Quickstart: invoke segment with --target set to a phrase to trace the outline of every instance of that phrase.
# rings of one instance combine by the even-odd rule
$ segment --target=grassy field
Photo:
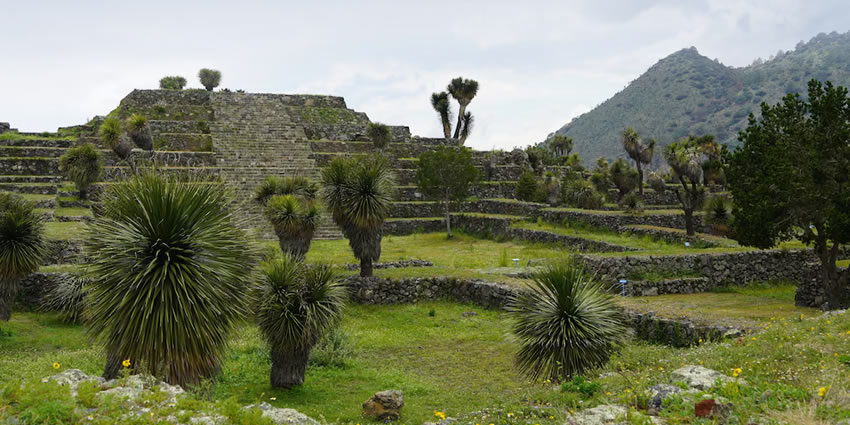
[[[769,286],[762,286],[725,288],[720,292],[714,292],[695,294],[676,294],[647,297],[627,297],[618,299],[619,303],[629,309],[640,311],[651,311],[662,317],[677,318],[687,318],[697,323],[733,326],[753,329],[772,319],[789,318],[803,315],[814,315],[819,313],[818,309],[794,306],[795,285],[785,285]]]
[[[269,363],[267,353],[253,325],[244,325],[235,336],[220,377],[191,391],[192,397],[206,401],[233,398],[244,404],[262,400],[279,407],[292,407],[311,416],[340,424],[372,422],[360,417],[360,404],[375,391],[394,388],[405,391],[404,424],[434,421],[434,410],[455,416],[490,408],[487,418],[479,414],[464,417],[461,423],[546,424],[564,423],[569,411],[609,403],[641,406],[645,389],[657,383],[669,382],[670,371],[686,364],[698,364],[731,375],[732,369],[740,368],[742,381],[713,389],[712,393],[732,400],[739,423],[750,423],[762,418],[788,424],[818,424],[850,417],[850,368],[840,353],[850,352],[850,315],[774,317],[763,322],[760,332],[729,344],[711,343],[683,350],[637,342],[628,344],[604,368],[586,375],[601,387],[590,395],[561,390],[556,384],[529,382],[518,376],[511,362],[516,348],[509,335],[511,321],[504,313],[445,302],[433,302],[399,306],[350,306],[341,328],[349,343],[335,353],[348,353],[342,362],[323,361],[332,352],[318,350],[304,386],[289,390],[274,390],[268,384]],[[11,334],[0,338],[0,383],[23,379],[37,379],[57,372],[50,366],[57,361],[61,369],[78,368],[90,374],[100,374],[104,356],[86,339],[83,327],[62,324],[49,314],[18,313],[3,328]],[[693,418],[693,405],[676,397],[661,414],[672,424],[710,423]]]

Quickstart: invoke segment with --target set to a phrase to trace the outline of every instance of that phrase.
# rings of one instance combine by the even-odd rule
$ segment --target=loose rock
[[[672,380],[675,382],[683,382],[690,388],[701,390],[706,390],[712,387],[719,379],[721,383],[733,382],[734,379],[719,372],[699,366],[693,365],[687,365],[672,372]],[[744,382],[742,380],[738,382]]]
[[[402,391],[398,390],[388,390],[376,393],[370,398],[363,403],[363,415],[369,417],[374,417],[385,420],[396,420],[400,418],[402,408],[404,404]]]

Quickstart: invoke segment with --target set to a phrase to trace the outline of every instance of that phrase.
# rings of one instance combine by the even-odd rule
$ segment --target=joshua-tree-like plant
[[[250,308],[251,273],[256,263],[256,251],[232,214],[229,192],[221,185],[203,184],[144,171],[111,186],[102,197],[102,215],[91,224],[84,246],[92,258],[89,270],[92,281],[87,288],[87,319],[90,333],[105,345],[107,352],[106,379],[116,378],[124,359],[135,365],[144,364],[154,376],[162,376],[171,384],[197,383],[201,378],[213,376],[219,370],[220,360],[234,325],[246,317]]]
[[[618,195],[617,200],[618,202],[635,189],[637,185],[637,179],[638,175],[637,171],[628,165],[628,163],[621,158],[618,158],[610,167],[609,172],[610,180],[618,190]]]
[[[56,283],[40,300],[40,307],[42,311],[58,312],[62,320],[67,323],[80,323],[84,322],[85,301],[86,291],[86,280],[77,276],[60,277]]]
[[[564,260],[549,265],[534,275],[527,291],[521,292],[510,301],[508,307],[509,314],[514,318],[513,332],[519,340],[520,349],[516,356],[516,363],[520,371],[531,380],[550,379],[556,382],[567,380],[592,368],[604,365],[612,353],[625,341],[629,330],[626,326],[621,312],[611,294],[606,291],[602,283],[579,267]]]
[[[710,198],[705,204],[704,210],[705,212],[704,219],[706,223],[711,224],[715,233],[725,236],[728,234],[733,220],[733,204],[731,200],[723,196],[716,195]]]
[[[336,158],[322,172],[322,179],[325,203],[332,214],[333,220],[343,231],[355,256],[360,260],[360,275],[364,277],[373,276],[373,262],[380,259],[383,222],[388,216],[391,205],[393,181],[390,163],[385,157],[379,155],[350,158]]]
[[[460,138],[464,122],[467,118],[465,112],[468,105],[477,94],[479,86],[478,82],[474,80],[458,77],[451,80],[447,88],[448,93],[459,103],[458,118],[453,137],[456,139]]]
[[[99,128],[99,135],[104,145],[109,148],[122,160],[127,161],[131,155],[132,149],[132,143],[129,137],[125,134],[121,120],[115,117],[108,117],[103,122]]]
[[[652,138],[647,144],[643,141],[635,129],[629,127],[622,133],[622,143],[624,148],[629,156],[635,163],[637,171],[637,183],[639,195],[642,198],[644,194],[643,185],[643,174],[644,176],[643,165],[651,163],[654,152],[656,141]]]
[[[558,134],[553,136],[549,142],[549,146],[553,153],[557,158],[561,158],[569,156],[573,148],[574,143],[572,138],[562,135]]]
[[[655,172],[651,172],[647,178],[647,183],[656,193],[661,194],[665,192],[667,188],[666,183],[663,177]]]
[[[266,204],[265,215],[271,223],[279,240],[279,245],[282,252],[302,262],[310,246],[314,233],[319,224],[320,210],[317,204],[311,199],[297,197],[293,195],[275,195],[270,198]]]
[[[391,142],[392,134],[389,126],[384,124],[375,122],[376,123],[368,123],[366,131],[366,135],[372,142],[377,149],[382,150]]]
[[[566,180],[562,183],[561,194],[561,201],[566,205],[570,207],[586,209],[599,209],[605,204],[604,196],[598,192],[590,182],[580,177]]]
[[[451,138],[451,109],[447,91],[446,92],[433,93],[431,97],[431,104],[440,117],[445,139]]]
[[[182,90],[188,82],[184,77],[180,76],[167,76],[160,79],[159,84],[160,89],[173,90]]]
[[[87,194],[88,188],[100,178],[103,170],[103,160],[101,152],[91,143],[86,143],[68,149],[59,159],[59,167],[65,177],[73,182],[78,190],[80,199],[87,199]]]
[[[217,70],[204,68],[199,71],[198,77],[201,83],[207,91],[213,91],[214,88],[219,86],[221,79],[221,72]]]
[[[33,204],[25,200],[18,195],[4,192],[0,194],[0,320],[7,321],[11,318],[11,308],[17,295],[19,286],[21,280],[38,269],[47,253],[47,247],[44,233],[43,216],[36,211]]]
[[[144,150],[151,151],[153,150],[153,139],[147,118],[141,115],[134,113],[127,120],[127,131],[135,145]]]
[[[459,143],[462,147],[464,145],[466,140],[470,134],[472,130],[474,122],[474,117],[470,111],[466,111],[463,116],[462,123],[462,128],[460,134],[460,138]]]
[[[329,265],[307,266],[291,257],[285,256],[272,259],[266,264],[258,289],[256,314],[260,329],[270,349],[272,362],[270,380],[273,387],[287,388],[303,384],[311,350],[325,333],[332,330],[339,322],[347,297],[347,289]]]
[[[681,186],[673,189],[683,210],[686,224],[686,234],[692,237],[695,233],[693,218],[694,211],[701,207],[704,200],[703,171],[703,163],[705,158],[700,146],[713,140],[713,136],[698,137],[690,136],[668,146],[665,150],[664,157],[667,162],[675,173],[675,178]]]

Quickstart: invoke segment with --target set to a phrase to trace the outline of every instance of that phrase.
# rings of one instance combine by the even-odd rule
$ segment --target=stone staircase
[[[217,155],[217,163],[223,180],[233,189],[236,203],[242,207],[249,227],[259,229],[260,236],[267,239],[273,238],[272,229],[262,214],[262,208],[252,200],[253,190],[268,176],[293,177],[305,177],[317,182],[321,174],[312,155],[312,150],[302,127],[290,118],[290,105],[287,95],[226,93],[212,93],[211,100],[215,120],[210,125],[213,147]],[[341,237],[340,231],[326,215],[315,235],[315,239],[337,239]]]

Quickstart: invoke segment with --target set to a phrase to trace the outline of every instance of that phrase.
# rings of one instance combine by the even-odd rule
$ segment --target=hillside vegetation
[[[634,127],[645,139],[654,138],[663,146],[690,134],[714,134],[720,142],[734,146],[737,142],[737,132],[746,127],[747,114],[758,111],[760,102],[775,103],[787,93],[804,93],[809,79],[830,80],[839,85],[850,86],[850,32],[839,34],[834,32],[830,34],[820,34],[806,43],[800,42],[793,51],[779,52],[766,61],[757,58],[749,67],[733,68],[701,55],[694,47],[681,50],[661,60],[621,91],[589,112],[578,117],[555,132],[574,138],[576,152],[588,161],[601,156],[611,158],[625,156],[619,136],[626,127]]]

